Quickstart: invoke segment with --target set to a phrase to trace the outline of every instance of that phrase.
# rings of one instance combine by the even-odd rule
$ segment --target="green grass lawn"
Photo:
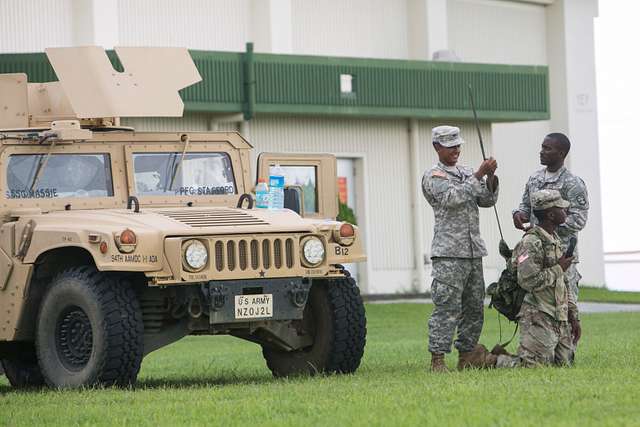
[[[66,391],[41,390],[16,393],[0,378],[0,424],[5,425],[175,425],[357,425],[476,425],[533,426],[548,425],[613,426],[640,425],[640,313],[584,314],[582,320],[584,332],[575,367],[456,372],[438,375],[427,372],[426,322],[431,306],[415,304],[371,305],[367,306],[369,334],[363,365],[354,375],[277,380],[272,378],[256,345],[228,337],[190,337],[152,354],[144,360],[137,388],[133,390],[97,389]],[[498,324],[494,310],[488,310],[482,341],[490,346],[498,341]],[[512,327],[503,321],[503,337],[512,333]],[[446,359],[451,367],[456,363],[456,357],[454,353]]]
[[[580,287],[579,292],[579,300],[582,301],[601,302],[620,303],[631,303],[640,304],[640,292],[616,291],[609,290],[605,288],[585,287]]]

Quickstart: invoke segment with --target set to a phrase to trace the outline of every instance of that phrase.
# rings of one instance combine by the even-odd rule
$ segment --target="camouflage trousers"
[[[565,276],[567,280],[568,286],[568,292],[570,293],[570,297],[573,296],[573,300],[576,301],[578,300],[578,294],[579,290],[578,285],[579,282],[582,277],[580,273],[578,272],[576,263],[572,263],[565,273]]]
[[[472,351],[478,341],[482,329],[485,291],[482,262],[482,258],[432,258],[432,271],[433,281],[431,287],[431,295],[435,308],[428,322],[429,336],[429,351],[433,353],[450,353],[454,335],[457,328],[457,338],[455,342],[455,347],[462,352]]]
[[[502,355],[498,356],[496,367],[502,368],[525,367],[533,367],[543,365],[570,365],[573,358],[573,349],[570,325],[566,322],[560,322],[543,312],[528,304],[523,304],[520,314],[519,322],[520,334],[520,344],[516,355]]]

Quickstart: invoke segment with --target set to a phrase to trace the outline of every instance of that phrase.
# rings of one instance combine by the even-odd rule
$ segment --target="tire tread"
[[[135,293],[130,283],[115,276],[97,271],[94,267],[86,266],[67,268],[53,278],[51,283],[52,287],[61,282],[71,280],[80,282],[89,289],[94,296],[97,304],[104,315],[97,327],[103,329],[106,341],[105,346],[105,353],[103,357],[99,357],[88,384],[82,384],[88,386],[99,385],[112,386],[110,385],[125,386],[135,383],[140,367],[143,355],[143,326],[141,310]],[[59,386],[51,381],[44,376],[49,385],[54,387]],[[43,363],[40,350],[38,352],[39,363]]]
[[[344,269],[345,277],[327,280],[312,285],[325,287],[327,297],[326,302],[330,306],[332,331],[330,342],[327,349],[326,363],[322,366],[314,366],[310,361],[304,371],[295,371],[286,362],[286,354],[263,347],[263,355],[269,368],[276,377],[308,373],[347,374],[355,372],[358,368],[364,353],[366,342],[366,316],[363,302],[355,280]]]

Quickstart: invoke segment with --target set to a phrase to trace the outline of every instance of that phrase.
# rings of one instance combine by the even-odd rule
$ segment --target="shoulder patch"
[[[431,175],[432,177],[445,178],[447,177],[445,172],[444,172],[440,170],[436,169],[432,171]]]
[[[529,256],[528,252],[524,252],[523,254],[519,255],[517,259],[517,263],[520,264],[529,258]]]

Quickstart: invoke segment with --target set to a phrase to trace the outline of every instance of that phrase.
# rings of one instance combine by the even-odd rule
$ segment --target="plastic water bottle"
[[[270,168],[269,183],[270,205],[268,206],[272,209],[284,209],[284,183],[285,179],[284,176],[284,172],[280,166],[276,164],[276,166]]]
[[[258,184],[256,187],[256,208],[269,208],[270,200],[270,196],[266,178],[258,178]]]

